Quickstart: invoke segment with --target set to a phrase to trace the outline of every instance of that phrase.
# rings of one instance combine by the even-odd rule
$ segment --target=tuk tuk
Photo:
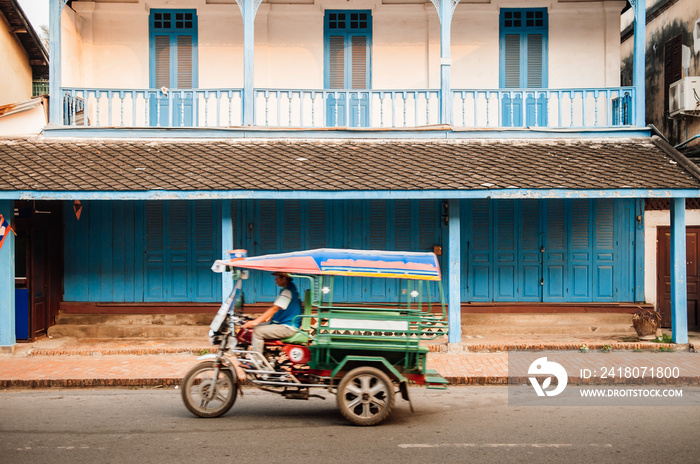
[[[200,362],[187,373],[182,382],[181,395],[187,408],[199,417],[219,417],[233,406],[243,380],[259,388],[293,399],[310,399],[310,389],[322,389],[334,394],[341,414],[350,422],[357,425],[377,425],[390,416],[397,392],[410,404],[409,383],[444,389],[447,381],[436,372],[426,367],[429,348],[424,342],[446,335],[448,330],[445,302],[437,256],[433,253],[334,249],[317,249],[305,251],[249,257],[244,249],[231,251],[229,260],[217,260],[211,268],[216,272],[230,272],[234,283],[231,293],[221,306],[210,327],[210,341],[219,348],[217,353],[199,357]],[[252,270],[287,273],[305,287],[298,331],[289,338],[265,341],[265,353],[249,350],[250,332],[239,327],[252,317],[244,314],[243,284]],[[386,279],[386,293],[393,297],[393,301],[355,302],[336,302],[333,292],[341,285],[347,287],[349,279],[371,279],[362,281],[366,285],[376,279]],[[239,379],[236,371],[245,373],[246,379]]]

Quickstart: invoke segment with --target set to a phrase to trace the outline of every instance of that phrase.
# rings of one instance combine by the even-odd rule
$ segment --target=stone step
[[[57,318],[57,324],[47,330],[50,337],[99,338],[173,338],[206,337],[208,333],[208,327],[215,315],[212,314],[61,314]],[[479,313],[462,314],[462,332],[464,336],[475,335],[564,334],[569,335],[608,334],[634,334],[631,314],[617,313],[588,313],[542,314],[502,313],[489,314]]]
[[[561,325],[566,326],[571,325],[594,326],[632,324],[632,314],[622,313],[533,313],[466,313],[461,315],[461,321],[463,325],[486,325],[509,326],[524,324],[537,324],[545,326],[554,325]]]
[[[475,335],[533,335],[537,334],[546,335],[581,335],[604,334],[637,334],[630,324],[614,324],[592,325],[566,324],[548,325],[530,324],[508,325],[462,325],[462,336]]]
[[[47,334],[49,338],[71,337],[76,338],[95,338],[99,339],[122,338],[201,338],[207,341],[209,327],[202,325],[171,325],[137,324],[122,325],[110,324],[99,325],[77,324],[58,324],[49,328]]]
[[[184,326],[208,326],[214,318],[215,314],[108,314],[69,314],[61,313],[56,318],[56,325],[156,325],[165,326],[169,325]]]

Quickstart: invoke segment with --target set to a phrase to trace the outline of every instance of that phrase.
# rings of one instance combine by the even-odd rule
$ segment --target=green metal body
[[[430,295],[430,285],[423,285],[427,282],[412,280],[401,280],[400,302],[365,305],[344,305],[333,302],[333,277],[294,275],[310,281],[310,289],[305,293],[301,326],[298,334],[283,341],[290,343],[302,343],[307,345],[311,353],[311,359],[308,364],[311,369],[331,372],[331,378],[338,378],[349,369],[363,365],[373,365],[383,370],[398,382],[407,381],[407,375],[424,376],[428,385],[440,385],[445,382],[435,371],[429,372],[426,365],[429,348],[420,342],[433,339],[447,334],[448,327],[442,288],[438,283],[439,295]],[[433,308],[439,308],[439,312],[433,312]]]

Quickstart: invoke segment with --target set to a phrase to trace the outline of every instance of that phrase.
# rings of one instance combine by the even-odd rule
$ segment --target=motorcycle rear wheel
[[[199,417],[210,418],[218,417],[228,412],[235,402],[239,390],[233,374],[229,369],[220,368],[216,379],[214,379],[215,363],[209,360],[196,365],[186,374],[181,383],[181,397],[188,410]]]
[[[337,405],[342,415],[353,424],[361,426],[370,426],[377,425],[387,419],[391,413],[394,403],[394,387],[388,376],[380,370],[373,367],[366,366],[353,369],[342,378],[337,390]]]

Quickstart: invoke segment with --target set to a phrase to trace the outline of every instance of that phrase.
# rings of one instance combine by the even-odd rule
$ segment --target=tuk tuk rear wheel
[[[372,367],[359,367],[350,371],[342,378],[337,391],[337,404],[341,413],[347,420],[356,425],[367,426],[377,425],[386,419],[390,414],[394,404],[395,397],[393,384],[387,375],[379,369]]]
[[[233,405],[237,397],[238,387],[233,373],[228,368],[220,368],[216,379],[214,380],[215,362],[207,361],[196,365],[185,375],[181,384],[181,395],[184,403],[188,410],[199,417],[209,418],[218,417],[228,412]]]

